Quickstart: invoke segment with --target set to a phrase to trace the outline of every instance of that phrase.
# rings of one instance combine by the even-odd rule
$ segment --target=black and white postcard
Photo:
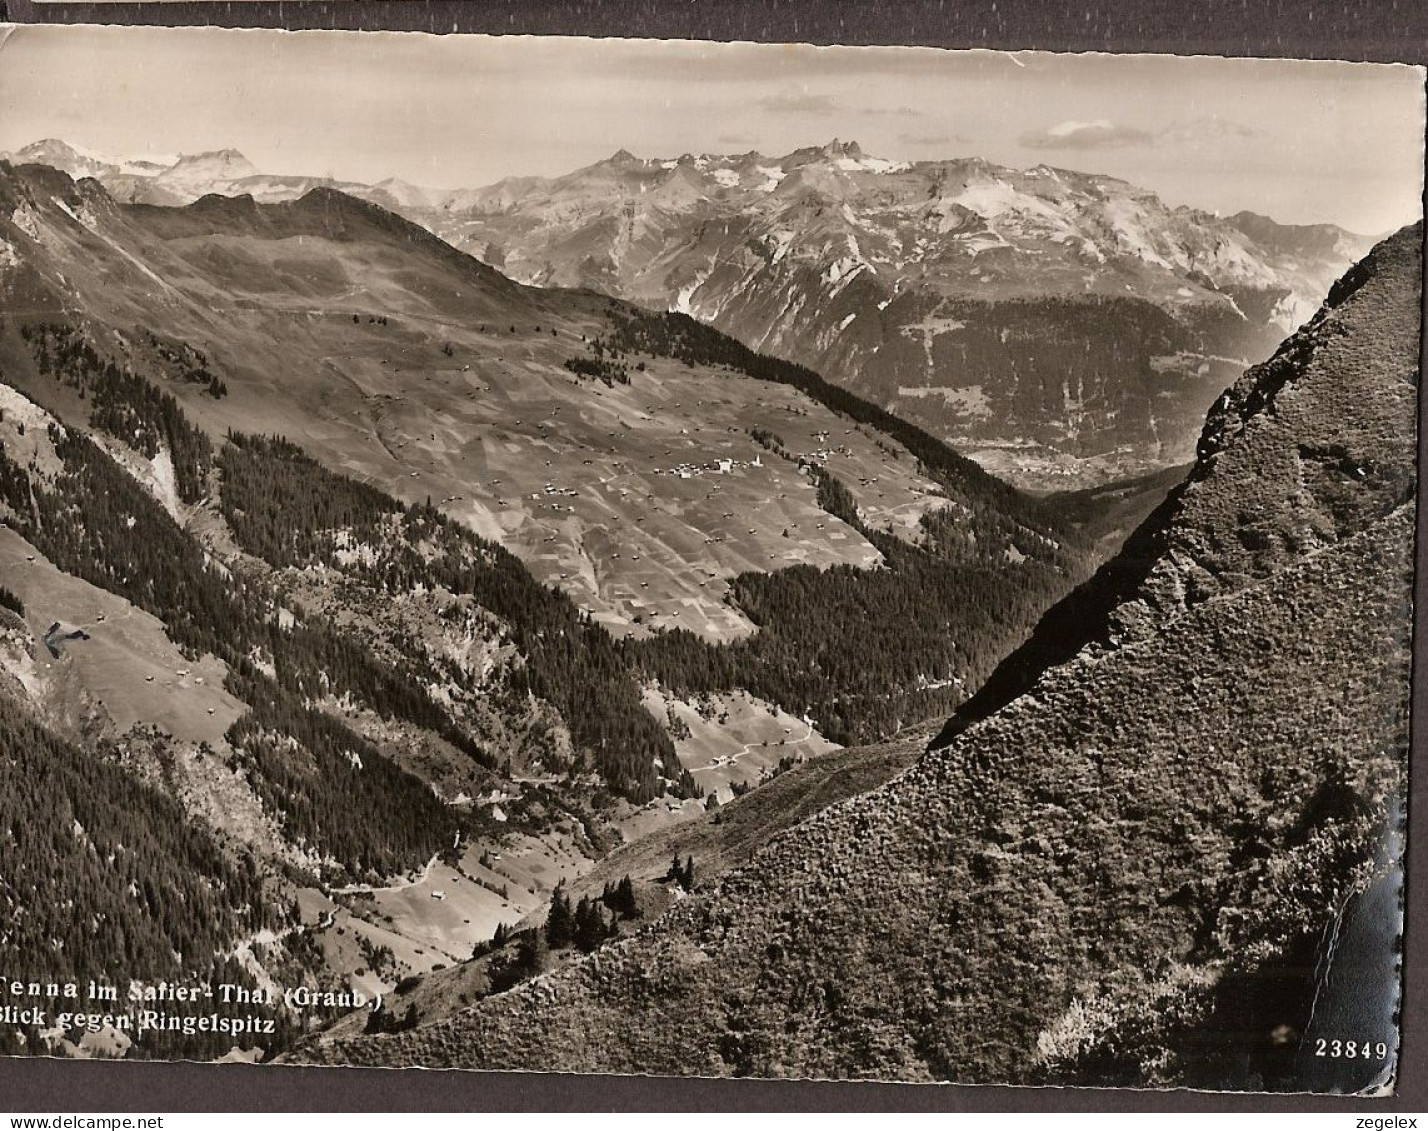
[[[1387,1094],[1397,1074],[1423,238],[1424,70],[1387,64],[538,37],[0,26],[0,1052],[14,1056]]]

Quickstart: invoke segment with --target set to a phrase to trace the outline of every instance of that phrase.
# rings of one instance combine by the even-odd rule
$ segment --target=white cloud
[[[1106,119],[1091,121],[1066,120],[1043,130],[1032,131],[1022,135],[1020,144],[1034,149],[1066,149],[1075,150],[1144,147],[1155,145],[1155,136],[1147,130],[1118,124]]]

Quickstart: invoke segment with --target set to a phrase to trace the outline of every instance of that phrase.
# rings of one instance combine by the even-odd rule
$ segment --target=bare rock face
[[[684,900],[639,934],[453,1016],[397,1034],[310,1043],[302,1057],[327,1062],[597,1071],[1032,1082],[1286,1087],[1313,991],[1304,978],[1323,927],[1370,876],[1384,827],[1405,787],[1421,226],[1387,239],[1335,287],[1326,306],[1267,363],[1249,371],[1211,412],[1191,476],[1131,539],[1126,552],[1059,610],[1071,654],[1023,653],[996,697],[890,785],[831,807],[771,841],[749,864]]]

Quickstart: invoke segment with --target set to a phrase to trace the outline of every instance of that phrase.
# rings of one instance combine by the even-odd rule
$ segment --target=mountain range
[[[714,275],[670,301],[605,294],[582,274],[529,286],[515,239],[473,257],[442,224],[517,224],[522,207],[584,232],[601,177],[611,199],[656,198],[650,221],[689,220],[737,191],[805,210],[808,225],[757,286],[777,286],[785,264],[849,251],[819,225],[868,224],[868,199],[897,214],[935,171],[880,162],[842,144],[771,161],[614,157],[575,178],[457,194],[264,178],[232,150],[153,163],[111,162],[52,144],[0,165],[0,829],[7,838],[0,965],[18,978],[110,978],[116,938],[136,982],[198,979],[333,992],[329,1008],[272,1012],[277,1030],[258,1039],[27,1027],[0,1032],[3,1051],[645,1072],[1287,1088],[1316,1020],[1321,944],[1380,880],[1404,771],[1422,227],[1401,231],[1332,281],[1302,325],[1203,405],[1193,440],[1147,448],[1144,434],[1076,448],[1074,481],[1137,468],[1138,478],[1034,497],[947,444],[947,420],[906,417],[858,375],[821,373],[775,342],[723,333],[697,300]],[[939,352],[977,324],[999,347],[1056,345],[1031,368],[1061,391],[1040,403],[1015,381],[1006,420],[1068,419],[1069,373],[1097,373],[1113,432],[1135,397],[1190,414],[1189,393],[1148,392],[1135,353],[1289,318],[1288,266],[1321,271],[1348,237],[1239,218],[1241,236],[1084,174],[997,171],[1001,249],[973,248],[994,207],[953,211],[937,262],[878,312],[993,289],[929,336],[938,380],[952,380]],[[1077,207],[1121,217],[1101,242],[1124,239],[1138,198],[1149,251],[1108,253],[1076,294],[1081,245],[1021,199],[1063,200],[1038,179],[1081,179]],[[879,282],[899,236],[817,285],[809,311]],[[665,265],[664,288],[730,229],[712,219]],[[1067,456],[1054,437],[1018,447],[1027,483]],[[865,203],[829,211],[798,185],[827,180]],[[1190,246],[1220,277],[1173,279]]]
[[[1050,657],[1035,639],[1007,661],[1006,692],[961,718],[893,780],[776,832],[741,863],[679,897],[658,920],[563,965],[527,946],[525,980],[501,993],[467,982],[460,1001],[431,989],[400,1032],[339,1028],[300,1047],[302,1061],[581,1071],[1272,1089],[1302,1088],[1314,1072],[1314,1038],[1364,1004],[1342,962],[1369,964],[1374,985],[1395,978],[1393,954],[1336,956],[1334,941],[1354,930],[1357,904],[1393,878],[1387,844],[1405,791],[1423,231],[1420,224],[1384,241],[1335,284],[1317,314],[1220,397],[1207,416],[1191,471],[1107,565],[1047,617],[1069,630],[1067,654]],[[1387,1056],[1354,1070],[1353,1088],[1382,1084],[1393,1073]],[[720,827],[751,797],[705,819]],[[682,882],[678,856],[663,883]]]
[[[577,878],[619,845],[690,819],[803,762],[817,776],[829,751],[948,714],[1092,566],[1090,542],[1046,506],[994,478],[932,436],[794,364],[759,354],[682,314],[658,314],[593,292],[525,287],[382,207],[322,186],[286,203],[207,195],[186,206],[120,203],[98,182],[39,164],[0,167],[0,824],[25,829],[1,886],[21,928],[0,936],[0,960],[18,975],[104,977],[110,957],[92,945],[94,921],[132,942],[129,967],[138,981],[191,977],[374,993],[467,957],[499,927],[543,910],[557,882]],[[7,1048],[97,1055],[224,1055],[229,1044],[34,1030]],[[291,1027],[243,1054],[291,1045]]]
[[[1199,420],[1220,391],[1314,312],[1331,282],[1370,245],[1368,238],[1328,225],[1287,226],[1247,211],[1226,217],[1163,202],[1154,194],[1116,178],[1043,166],[1018,171],[974,158],[899,163],[869,156],[855,143],[837,141],[772,158],[756,153],[639,159],[626,151],[558,178],[517,177],[479,188],[434,191],[391,179],[374,185],[261,174],[235,150],[181,157],[166,167],[96,158],[46,140],[13,155],[99,179],[119,200],[185,204],[208,192],[287,201],[324,184],[407,216],[518,281],[540,286],[589,287],[655,309],[688,312],[758,350],[807,366],[958,447],[998,474],[1037,491],[1094,486],[1184,463],[1191,457]]]

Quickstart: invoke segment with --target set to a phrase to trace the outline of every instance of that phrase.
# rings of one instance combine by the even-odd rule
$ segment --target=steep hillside
[[[774,836],[836,803],[884,784],[918,759],[929,737],[928,728],[920,728],[873,747],[846,748],[796,763],[788,754],[764,782],[699,818],[668,826],[616,849],[588,873],[564,883],[560,891],[571,904],[599,907],[597,940],[569,939],[565,946],[547,947],[540,966],[546,970],[575,961],[595,943],[635,932],[686,894],[671,868],[672,861],[696,861],[696,883],[705,884],[746,863]],[[550,935],[551,915],[547,906],[517,922],[506,922],[496,941],[476,948],[473,959],[405,983],[392,1003],[391,1013],[404,1016],[409,1008],[427,1025],[456,1013],[500,984],[503,978],[531,976],[540,970],[520,967],[523,948],[535,933]],[[371,1013],[357,1012],[341,1018],[323,1040],[353,1038],[370,1031]]]
[[[1322,934],[1372,877],[1378,845],[1405,786],[1422,228],[1386,240],[1336,285],[1321,313],[1226,395],[1209,417],[1191,477],[1131,538],[1132,550],[1083,595],[1086,644],[887,786],[830,808],[774,839],[745,866],[692,893],[654,924],[564,969],[407,1032],[310,1042],[302,1052],[311,1061],[634,1072],[1287,1087],[1301,1079]],[[1365,1065],[1360,1084],[1385,1077],[1390,1064]]]
[[[283,436],[328,469],[379,487],[400,502],[433,509],[514,553],[539,580],[560,589],[613,636],[643,640],[681,629],[715,650],[716,674],[678,681],[685,692],[733,687],[726,654],[741,643],[766,654],[757,693],[798,718],[811,714],[835,741],[875,738],[953,708],[1086,568],[1082,541],[1036,504],[926,435],[808,372],[761,357],[691,322],[649,333],[646,313],[589,293],[523,288],[409,221],[325,187],[283,204],[208,195],[186,208],[118,204],[98,186],[36,165],[11,170],[0,183],[0,235],[10,250],[0,287],[10,306],[0,345],[6,380],[66,419],[90,420],[99,406],[82,380],[57,378],[56,357],[83,350],[97,367],[146,367],[210,443],[229,433]],[[818,670],[821,653],[779,626],[835,628],[852,592],[870,617],[894,631],[931,573],[942,596],[915,649],[890,636],[869,677],[849,670],[843,685]],[[144,436],[145,457],[169,451],[181,503],[200,499],[192,458],[174,449],[172,431]],[[648,678],[672,680],[658,650],[635,665]],[[854,723],[833,702],[843,693],[863,700]],[[112,433],[129,425],[100,416]]]
[[[1350,270],[1330,291],[1324,308],[1304,330],[1288,339],[1267,363],[1249,371],[1213,405],[1198,445],[1199,459],[1189,475],[1097,574],[1046,614],[1026,644],[1006,659],[949,724],[948,735],[1027,691],[1045,668],[1071,656],[1086,643],[1102,647],[1146,630],[1172,611],[1259,578],[1360,528],[1412,495],[1415,472],[1413,449],[1402,444],[1417,386],[1399,385],[1351,405],[1357,387],[1345,381],[1336,389],[1334,377],[1375,370],[1384,357],[1409,357],[1417,327],[1409,259],[1418,253],[1410,235],[1401,234]],[[1337,309],[1368,281],[1389,271],[1393,282],[1377,284],[1375,303],[1356,314],[1355,334],[1347,334]],[[1312,365],[1329,405],[1304,408],[1282,394],[1302,386],[1302,372]]]
[[[660,317],[597,294],[526,289],[395,214],[324,187],[277,205],[210,195],[182,208],[116,202],[100,185],[42,166],[0,166],[0,692],[17,729],[0,742],[41,744],[58,768],[34,828],[65,850],[40,907],[26,893],[44,845],[17,832],[25,866],[3,898],[24,929],[0,935],[0,963],[35,971],[37,938],[51,939],[90,972],[94,921],[111,917],[134,942],[133,979],[204,978],[370,994],[468,957],[505,924],[543,915],[560,883],[573,883],[618,845],[689,821],[817,753],[948,713],[1088,567],[1083,541],[1037,504],[921,431],[798,367],[761,356],[684,316]],[[227,1054],[222,1038],[131,1042],[118,1030],[25,1032],[24,1049],[92,1055]],[[197,872],[173,911],[131,878],[144,866],[108,846],[138,837],[159,879],[188,862]],[[276,1032],[239,1046],[246,1057],[274,1052],[333,1013],[275,1008]],[[106,791],[135,809],[125,820],[93,798]],[[850,664],[838,644],[862,631],[865,648]]]
[[[331,623],[312,616],[299,631],[285,631],[278,594],[262,577],[239,578],[213,560],[142,484],[135,449],[112,449],[59,422],[6,386],[0,386],[0,570],[6,602],[0,629],[0,698],[5,776],[0,792],[10,849],[3,893],[11,926],[0,936],[0,959],[20,977],[107,981],[126,995],[130,984],[209,978],[256,990],[273,982],[330,990],[351,972],[316,960],[294,896],[297,884],[389,875],[417,867],[469,824],[469,815],[444,805],[425,782],[403,768],[391,742],[378,746],[323,695],[300,696],[304,682],[348,697],[364,678],[388,671],[370,656],[340,671],[329,657],[343,642]],[[266,1015],[273,1028],[236,1035],[192,1030],[143,1034],[87,1025],[6,1027],[8,1050],[114,1056],[140,1046],[144,1055],[220,1056],[236,1045],[272,1052],[289,1044],[301,1021],[282,1010]],[[106,404],[145,412],[146,402],[111,397]]]
[[[100,179],[120,200],[183,204],[209,192],[283,202],[325,184],[407,216],[523,283],[591,288],[655,308],[693,314],[758,350],[805,365],[956,445],[997,473],[1037,490],[1091,486],[1187,462],[1205,411],[1221,390],[1314,312],[1332,282],[1369,244],[1332,225],[1288,226],[1248,211],[1225,217],[1163,203],[1154,194],[1113,177],[1042,166],[1019,171],[974,158],[898,163],[867,155],[854,143],[832,143],[775,157],[754,153],[648,159],[625,152],[557,178],[519,177],[481,188],[441,192],[392,181],[373,186],[262,174],[233,151],[179,158],[167,167],[95,157],[47,140],[15,156]]]
[[[165,978],[205,977],[253,989],[258,981],[231,955],[235,942],[284,925],[287,913],[266,898],[262,874],[251,856],[227,851],[211,830],[188,823],[176,799],[45,726],[8,687],[0,687],[0,816],[6,829],[6,865],[0,887],[8,918],[0,943],[0,957],[15,980],[108,982],[120,965],[138,982],[153,983]],[[68,1052],[86,1055],[115,1039],[115,1035],[64,1031],[40,1037],[50,1025],[6,1025],[0,1032],[0,1053],[60,1051],[59,1040],[70,1041]],[[220,1054],[235,1043],[160,1035],[150,1041],[152,1055],[199,1057]],[[280,1036],[250,1038],[248,1044],[278,1048],[291,1036],[288,1030]],[[16,629],[10,614],[0,609],[0,639],[10,638]],[[120,1035],[117,1052],[129,1043]]]
[[[1052,493],[1044,498],[1045,506],[1084,536],[1095,540],[1096,546],[1104,548],[1105,557],[1113,557],[1126,539],[1163,500],[1169,492],[1183,481],[1188,472],[1188,465],[1174,467],[1125,480],[1117,480],[1095,487]]]

